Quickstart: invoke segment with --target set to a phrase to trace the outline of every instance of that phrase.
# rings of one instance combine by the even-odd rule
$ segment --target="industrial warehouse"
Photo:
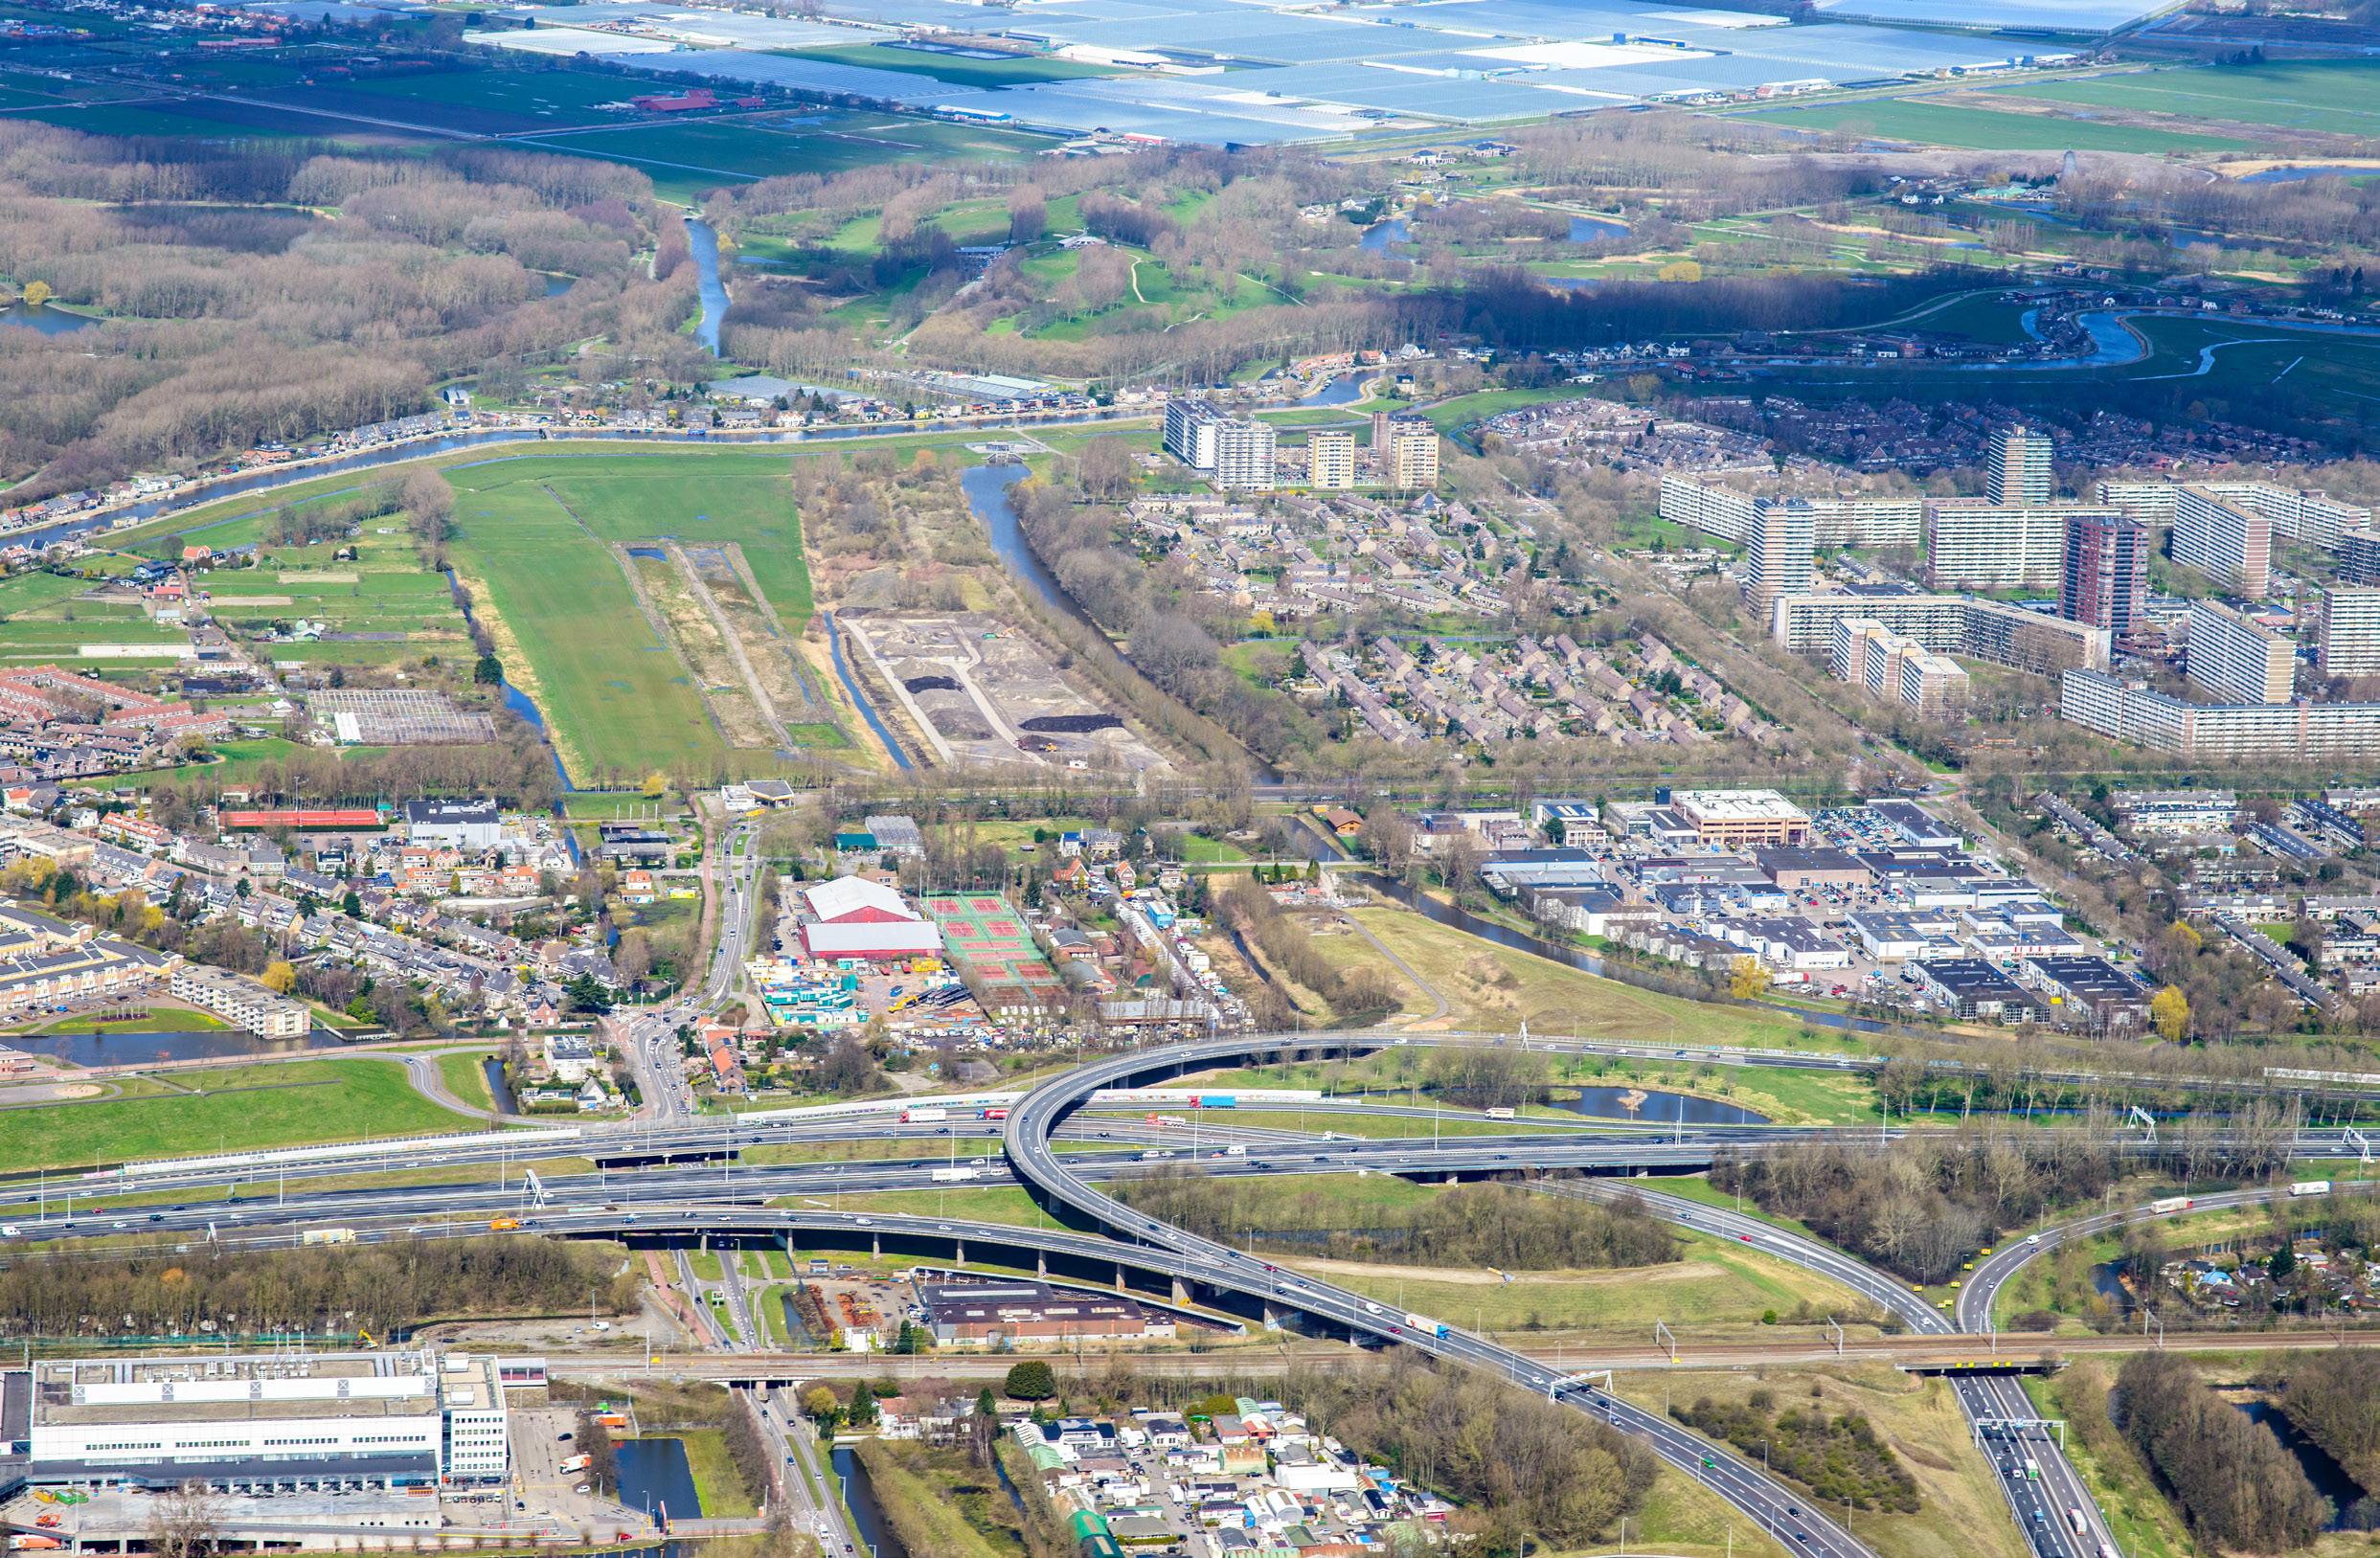
[[[0,1435],[0,1485],[172,1487],[194,1481],[229,1493],[262,1494],[470,1485],[502,1481],[510,1463],[505,1377],[527,1377],[492,1356],[392,1350],[375,1352],[63,1360],[0,1372],[0,1411],[9,1432]]]

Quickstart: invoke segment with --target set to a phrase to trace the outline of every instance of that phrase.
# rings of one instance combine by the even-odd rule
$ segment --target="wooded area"
[[[2133,1354],[2117,1376],[2122,1427],[2203,1540],[2229,1549],[2273,1554],[2307,1546],[2322,1528],[2330,1511],[2296,1460],[2280,1445],[2271,1429],[2210,1393],[2188,1359],[2176,1353],[2155,1351]]]

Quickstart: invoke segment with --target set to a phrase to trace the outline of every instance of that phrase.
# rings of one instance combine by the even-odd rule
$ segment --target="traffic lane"
[[[1887,1307],[1922,1331],[1947,1333],[1954,1329],[1949,1320],[1893,1279],[1830,1247],[1757,1219],[1630,1185],[1652,1211],[1701,1231],[1716,1231],[1757,1249],[1764,1248],[1798,1264],[1842,1282],[1856,1294]]]

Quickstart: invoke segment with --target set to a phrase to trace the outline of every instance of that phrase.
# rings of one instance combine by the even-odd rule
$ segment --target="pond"
[[[619,1502],[627,1508],[644,1510],[656,1519],[666,1506],[673,1519],[699,1518],[702,1514],[683,1440],[673,1438],[624,1439],[615,1447],[619,1478]]]
[[[1569,242],[1592,242],[1621,238],[1628,236],[1629,230],[1625,223],[1614,218],[1573,215],[1570,219]]]
[[[33,328],[46,335],[67,333],[101,322],[95,318],[56,307],[20,301],[0,312],[0,324]]]
[[[1376,253],[1384,253],[1390,244],[1411,242],[1405,220],[1401,218],[1394,218],[1366,230],[1360,241],[1360,247],[1364,250]]]
[[[1669,1092],[1629,1087],[1592,1086],[1579,1088],[1578,1099],[1554,1101],[1552,1107],[1600,1118],[1623,1119],[1656,1124],[1712,1125],[1754,1125],[1769,1123],[1768,1118],[1734,1104]]]
[[[1309,406],[1333,406],[1352,403],[1364,397],[1366,380],[1372,375],[1359,373],[1343,375],[1333,379],[1321,390],[1301,399],[1300,404]]]
[[[2329,1454],[2297,1429],[2284,1412],[2268,1402],[2247,1401],[2232,1404],[2252,1419],[2271,1428],[2283,1449],[2295,1456],[2317,1492],[2331,1502],[2332,1514],[2324,1528],[2342,1529],[2342,1516],[2365,1495],[2365,1490],[2351,1479]]]
[[[850,1449],[839,1447],[832,1452],[832,1463],[843,1488],[845,1502],[862,1542],[869,1547],[873,1558],[907,1558],[906,1548],[892,1534],[883,1520],[866,1470]]]

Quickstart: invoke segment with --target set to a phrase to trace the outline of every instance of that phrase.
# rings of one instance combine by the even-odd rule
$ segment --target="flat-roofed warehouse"
[[[235,1355],[46,1361],[0,1374],[0,1399],[29,1405],[27,1479],[34,1483],[170,1487],[191,1480],[233,1492],[501,1482],[510,1466],[503,1366],[494,1356],[391,1350],[307,1356]]]
[[[1056,1290],[1040,1281],[922,1284],[919,1288],[936,1340],[941,1344],[986,1344],[1001,1337],[1012,1342],[1090,1337],[1170,1337],[1175,1331],[1170,1318],[1151,1314],[1126,1297]]]

